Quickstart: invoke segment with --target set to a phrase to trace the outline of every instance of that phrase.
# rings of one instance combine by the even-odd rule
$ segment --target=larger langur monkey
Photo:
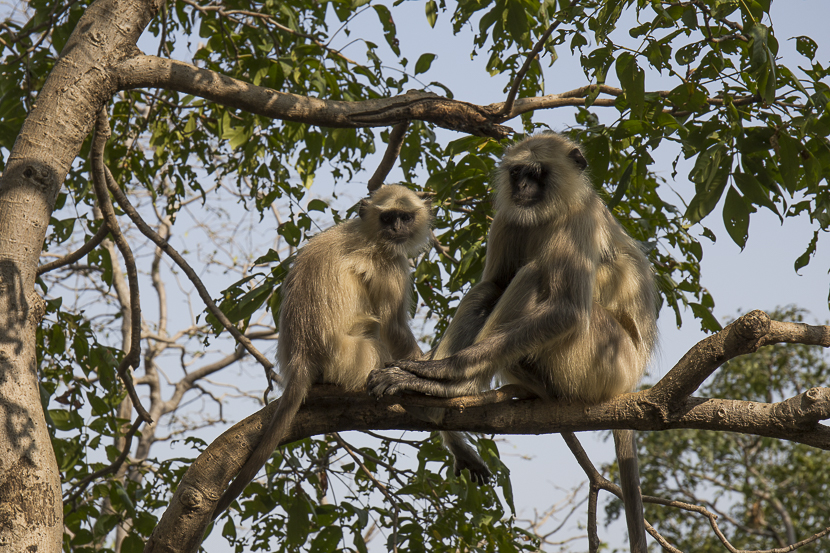
[[[504,382],[519,384],[543,398],[574,400],[595,404],[633,390],[640,380],[656,342],[656,293],[649,262],[637,242],[624,231],[597,195],[585,173],[586,162],[577,145],[555,133],[543,133],[527,138],[509,148],[495,173],[496,212],[488,237],[485,267],[482,279],[462,300],[453,319],[430,360],[399,360],[371,373],[367,389],[376,396],[407,390],[448,397],[479,393],[498,375]],[[647,551],[634,434],[631,430],[614,430],[632,553]]]
[[[415,359],[422,355],[409,326],[412,287],[409,260],[429,245],[432,215],[429,203],[407,188],[399,185],[385,185],[360,204],[359,217],[335,226],[311,239],[299,252],[283,285],[279,321],[278,362],[285,384],[283,394],[261,441],[217,504],[213,514],[214,519],[233,502],[263,466],[289,430],[296,414],[314,382],[332,383],[351,391],[364,388],[369,371],[395,359]],[[450,438],[456,446],[453,452],[480,481],[490,476],[487,467],[461,438]]]

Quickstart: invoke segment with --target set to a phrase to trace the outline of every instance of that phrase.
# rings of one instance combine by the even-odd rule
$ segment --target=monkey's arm
[[[473,344],[476,338],[504,292],[503,288],[490,281],[482,281],[473,287],[464,297],[460,303],[453,318],[432,355],[431,359],[443,359]]]
[[[563,261],[552,266],[539,267],[536,263],[527,265],[520,270],[507,288],[471,345],[446,358],[427,361],[402,361],[394,365],[417,376],[432,379],[463,381],[474,379],[487,381],[500,369],[510,366],[552,340],[563,339],[589,324],[592,304],[593,267],[588,263],[577,265],[571,259],[569,263]]]
[[[381,328],[381,335],[390,353],[394,359],[417,359],[422,356],[422,352],[413,333],[409,325],[409,321],[408,308],[404,305],[398,312],[394,323],[386,325]]]

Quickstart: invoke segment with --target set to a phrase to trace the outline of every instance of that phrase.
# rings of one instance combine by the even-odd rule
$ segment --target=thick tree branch
[[[761,346],[778,343],[798,343],[830,347],[830,327],[773,321],[762,311],[756,310],[741,317],[721,331],[701,341],[686,353],[682,359],[649,391],[655,398],[659,395],[659,402],[667,406],[682,404],[681,400],[689,396],[719,367],[732,358],[757,351]]]
[[[499,125],[492,112],[480,106],[439,96],[433,93],[413,90],[399,96],[354,102],[333,101],[281,92],[257,86],[179,61],[164,59],[153,56],[136,55],[121,62],[113,68],[113,74],[118,77],[118,90],[152,87],[164,88],[198,96],[230,107],[277,119],[301,122],[324,127],[351,128],[389,126],[408,120],[421,120],[431,122],[441,127],[480,136],[503,138],[513,132],[510,128]]]
[[[830,451],[830,428],[818,422],[830,418],[830,388],[813,388],[804,393],[777,403],[686,397],[716,368],[735,355],[755,351],[763,344],[789,342],[830,345],[830,328],[772,321],[762,311],[754,311],[693,347],[675,367],[652,389],[620,396],[608,402],[596,405],[528,399],[528,393],[512,386],[475,396],[448,399],[410,394],[376,400],[361,392],[341,393],[333,386],[315,386],[296,418],[284,444],[309,436],[348,430],[456,430],[506,434],[533,434],[626,428],[641,430],[660,430],[688,428],[736,432],[783,439]],[[208,524],[216,501],[258,443],[278,403],[274,402],[234,426],[213,442],[188,470],[145,551],[195,551]],[[418,419],[407,412],[405,406],[443,407],[445,417],[437,424]],[[596,485],[613,493],[617,488],[594,477]],[[187,529],[182,527],[183,516],[188,520]],[[648,531],[660,540],[653,528]],[[590,505],[596,504],[595,492]]]
[[[376,400],[360,392],[335,394],[336,387],[314,387],[284,443],[289,443],[309,436],[348,430],[395,429],[431,431],[438,430],[460,430],[506,434],[531,434],[621,428],[648,430],[688,428],[739,432],[790,440],[830,451],[830,429],[819,424],[807,430],[790,421],[782,404],[802,402],[809,392],[776,404],[700,398],[689,398],[670,421],[662,418],[662,409],[649,405],[648,391],[623,395],[610,402],[591,406],[551,402],[538,399],[516,399],[513,391],[498,390],[477,396],[448,399],[413,395]],[[194,551],[210,519],[215,504],[224,489],[257,445],[278,403],[273,403],[237,424],[213,442],[188,470],[145,551]],[[426,422],[408,414],[402,405],[411,405],[448,408],[441,424]],[[823,406],[826,417],[830,417],[830,388],[814,388]],[[183,516],[189,522],[185,532],[182,524]],[[614,485],[602,488],[611,491],[618,488]]]
[[[229,107],[272,118],[334,128],[362,128],[394,125],[409,120],[420,120],[430,122],[440,127],[475,135],[501,139],[511,135],[513,130],[500,124],[526,112],[568,106],[585,106],[590,93],[599,86],[600,93],[612,95],[616,98],[595,98],[590,105],[600,107],[615,107],[617,96],[624,94],[621,89],[604,85],[590,85],[562,93],[538,97],[516,99],[512,107],[503,102],[481,106],[440,96],[429,92],[411,90],[402,95],[356,102],[334,101],[281,92],[243,82],[215,72],[178,61],[137,54],[115,64],[112,69],[119,90],[142,88],[164,88],[198,96]],[[762,102],[760,95],[732,98],[731,103],[738,106]],[[716,97],[707,99],[707,105],[722,106],[726,100]],[[667,98],[672,91],[650,91],[645,94]]]

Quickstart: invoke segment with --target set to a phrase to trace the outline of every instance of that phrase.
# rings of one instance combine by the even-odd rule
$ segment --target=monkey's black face
[[[381,238],[394,243],[403,243],[410,239],[413,233],[415,222],[415,213],[401,210],[386,210],[381,213],[379,217]]]
[[[510,168],[509,172],[509,176],[511,188],[511,197],[516,206],[523,207],[530,207],[544,200],[545,189],[548,179],[548,171],[542,164],[516,165]]]

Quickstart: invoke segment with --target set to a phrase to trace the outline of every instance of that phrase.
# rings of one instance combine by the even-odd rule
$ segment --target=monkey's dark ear
[[[432,199],[435,195],[435,192],[423,191],[415,191],[415,193],[424,203],[427,208],[432,208]]]
[[[584,170],[587,166],[587,162],[581,152],[578,148],[574,148],[569,152],[568,157],[572,159],[577,166],[578,166],[580,170]]]
[[[369,199],[365,198],[360,200],[358,210],[358,214],[361,219],[364,219],[366,215],[369,204],[370,204]]]

